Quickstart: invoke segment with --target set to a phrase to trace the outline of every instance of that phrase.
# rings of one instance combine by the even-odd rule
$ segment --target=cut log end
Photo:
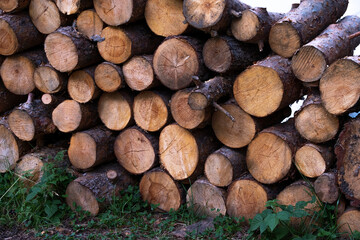
[[[242,16],[241,18],[233,19],[231,26],[232,33],[233,35],[237,40],[246,42],[254,38],[257,34],[258,30],[260,26],[260,23],[257,15],[250,10],[246,10],[242,12]]]
[[[316,194],[322,202],[332,204],[336,202],[339,198],[340,192],[339,193],[339,188],[336,181],[336,173],[332,172],[328,172],[323,174],[316,179],[314,183],[314,189]]]
[[[298,32],[297,31],[290,23],[286,22],[281,22],[283,23],[277,23],[271,28],[269,36],[269,41],[271,49],[280,56],[288,58],[292,57],[298,48],[299,49],[302,43]]]
[[[17,51],[19,47],[19,43],[16,35],[14,31],[10,26],[8,22],[7,23],[4,19],[0,19],[0,54],[3,55],[8,56],[13,54]]]
[[[348,209],[338,218],[337,223],[338,228],[337,231],[341,233],[347,233],[343,236],[349,236],[353,234],[356,231],[360,232],[360,220],[359,222],[360,216],[360,211],[356,209]]]
[[[205,44],[203,50],[203,56],[205,64],[208,68],[216,72],[223,73],[230,69],[232,59],[232,55],[228,44],[224,39],[215,37],[208,40]]]
[[[120,67],[113,64],[111,63],[105,62],[98,65],[95,70],[94,76],[96,85],[102,90],[106,92],[113,92],[117,90],[123,86],[124,80],[122,76],[121,77]]]
[[[81,0],[56,0],[57,7],[58,7],[60,11],[64,14],[69,15],[77,13],[80,9],[81,4]]]
[[[128,86],[132,89],[138,91],[142,91],[149,88],[154,83],[155,79],[154,71],[152,65],[148,60],[141,56],[135,56],[125,63],[124,62],[123,68],[123,72],[125,80]]]
[[[70,132],[75,130],[79,127],[81,120],[82,117],[80,104],[77,102],[73,100],[65,100],[65,101],[59,104],[54,110],[52,114],[52,119],[55,125],[60,131],[65,132]]]
[[[34,83],[37,89],[44,93],[56,93],[60,91],[64,83],[60,76],[56,70],[50,67],[46,66],[39,66],[41,67],[36,68],[34,74],[34,78],[33,76]]]
[[[233,170],[234,170],[232,165],[228,158],[227,158],[223,155],[218,153],[214,153],[210,155],[209,155],[205,163],[205,169],[204,167],[205,174],[210,183],[214,184],[216,186],[220,187],[224,187],[228,186],[232,182],[234,173]]]
[[[209,106],[209,102],[205,95],[201,93],[196,92],[192,92],[189,96],[188,99],[188,103],[194,111],[195,110],[202,110]]]
[[[18,9],[19,5],[19,3],[22,1],[20,0],[4,0],[0,1],[0,9],[4,12],[11,12]],[[24,2],[26,2],[25,0]],[[27,2],[29,2],[28,0]]]
[[[97,156],[96,149],[96,143],[92,137],[88,134],[83,132],[80,132],[76,133],[71,137],[69,149],[68,150],[69,158],[73,166],[79,169],[87,169],[93,166],[96,161],[96,154]]]
[[[86,71],[82,70],[79,70],[72,73],[69,78],[68,81],[67,87],[70,97],[80,103],[84,103],[88,102],[93,99],[95,95],[96,87],[95,82],[92,76]]]
[[[298,149],[295,155],[295,164],[298,170],[305,176],[310,178],[314,178],[319,176],[325,172],[327,166],[325,160],[321,154],[316,148],[311,145],[304,145],[304,146]]]
[[[34,156],[30,154],[26,154],[28,155],[23,156],[20,161],[16,164],[15,173],[16,173],[21,176],[21,180],[24,182],[25,186],[30,187],[34,185],[40,181],[43,173],[42,174],[42,169],[44,165],[44,163],[39,158]]]
[[[32,119],[26,111],[18,110],[16,109],[9,114],[8,120],[10,128],[16,136],[20,139],[26,141],[32,141],[35,135],[35,127],[34,123]]]
[[[44,34],[49,34],[51,33],[60,27],[61,23],[61,17],[58,9],[56,5],[53,1],[36,0],[32,0],[30,3],[29,8],[29,14],[31,19],[33,23],[39,31],[40,32]]]
[[[77,207],[81,207],[81,209],[85,211],[89,211],[91,215],[95,216],[98,214],[100,207],[95,195],[86,187],[75,181],[72,181],[68,186],[66,190],[66,196],[67,194],[66,201],[67,203],[74,212]]]
[[[80,32],[86,36],[90,39],[94,36],[98,35],[99,36],[100,36],[103,28],[103,22],[98,15],[94,10],[85,10],[80,13],[76,20],[76,26],[79,32]]]
[[[3,125],[0,124],[0,135],[1,139],[0,144],[0,172],[3,173],[9,170],[14,168],[19,158],[19,150],[17,142],[14,136],[9,129],[8,129]]]
[[[100,18],[106,23],[111,26],[116,26],[129,22],[133,14],[133,9],[135,8],[133,0],[119,0],[115,1],[103,0],[94,0],[94,7]]]

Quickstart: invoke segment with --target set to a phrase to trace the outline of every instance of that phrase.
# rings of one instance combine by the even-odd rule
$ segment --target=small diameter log
[[[159,139],[159,145],[160,163],[169,173],[175,180],[184,180],[191,177],[191,181],[203,173],[204,163],[208,155],[216,150],[218,146],[218,143],[213,135],[211,130],[207,129],[202,129],[191,132],[176,124],[170,124],[161,131]]]
[[[99,120],[96,108],[96,106],[90,103],[85,104],[81,104],[73,100],[65,100],[56,107],[52,113],[52,118],[53,122],[58,129],[62,132],[71,132],[77,130],[81,130],[90,128],[95,126],[98,124]]]
[[[192,82],[193,75],[201,79],[206,76],[205,66],[204,66],[202,54],[203,43],[199,40],[192,37],[182,36],[172,36],[164,40],[154,53],[153,65],[156,75],[163,85],[173,90],[178,90],[189,86]]]
[[[52,94],[55,93],[59,92],[65,89],[67,85],[68,77],[67,73],[62,73],[53,68],[48,62],[37,67],[34,72],[33,80],[35,85],[37,89],[44,93]]]
[[[34,78],[34,74],[36,67],[43,63],[47,62],[45,53],[44,53],[43,49],[36,49],[21,53],[11,56],[7,57],[1,66],[1,77],[6,88],[11,92],[18,95],[25,95],[31,92],[35,89]]]
[[[92,9],[82,11],[79,15],[76,20],[76,27],[78,31],[87,37],[87,38],[92,39],[96,36],[100,36],[104,25],[103,22],[96,12]]]
[[[103,163],[108,162],[115,159],[114,148],[115,134],[104,126],[98,126],[87,130],[75,133],[71,136],[68,152],[69,158],[71,163],[75,168],[83,170],[91,169],[92,168]]]
[[[333,115],[326,111],[321,102],[320,95],[316,92],[314,92],[309,94],[307,98],[304,102],[300,110],[295,113],[295,126],[297,130],[301,135],[301,136],[310,141],[316,143],[320,143],[328,141],[334,138],[337,133],[339,129],[339,120],[337,116]]]
[[[258,44],[260,52],[264,45],[268,41],[270,29],[273,24],[279,20],[284,17],[285,14],[281,13],[269,12],[265,8],[255,7],[257,8],[248,9],[242,12],[241,18],[233,18],[231,25],[231,31],[234,37],[239,41],[251,43]]]
[[[350,208],[346,209],[344,213],[338,218],[337,223],[338,228],[337,230],[338,232],[343,234],[342,237],[350,237],[356,231],[360,232],[360,210],[354,208],[348,207]]]
[[[311,143],[307,143],[301,147],[296,151],[295,156],[295,165],[301,174],[307,177],[312,178],[318,177],[327,171],[332,165],[334,163],[335,157],[331,147],[329,147],[322,145],[316,145]]]
[[[137,125],[146,131],[154,132],[160,130],[164,126],[172,121],[171,111],[169,106],[170,98],[170,93],[163,91],[143,91],[134,98],[133,109],[134,115],[134,119]]]
[[[295,173],[295,168],[292,164],[296,149],[301,143],[301,137],[294,127],[293,121],[288,121],[288,122],[281,124],[262,130],[250,144],[248,147],[246,159],[248,170],[255,179],[264,184],[272,184],[288,178],[292,178]]]
[[[320,80],[319,88],[323,105],[329,113],[339,115],[346,112],[354,106],[355,106],[359,99],[360,95],[360,58],[355,56],[347,57],[338,60],[329,66]]]
[[[6,89],[1,80],[0,81],[0,113],[6,112],[7,111],[13,108],[23,102],[26,101],[26,96],[24,95],[17,95],[12,93]]]
[[[117,163],[113,162],[102,166],[91,172],[89,172],[73,181],[67,186],[66,193],[66,201],[73,211],[79,206],[85,211],[89,211],[92,216],[96,215],[103,209],[112,202],[113,196],[120,196],[120,191],[127,189],[129,185],[134,185],[137,183],[136,179],[132,176]],[[112,172],[111,177],[107,174],[110,170]],[[115,179],[112,178],[116,175]]]
[[[128,60],[123,66],[123,72],[125,80],[127,84],[130,88],[134,90],[139,91],[147,90],[156,86],[160,84],[159,80],[156,78],[155,73],[153,67],[153,55],[145,55],[141,56],[135,56]]]
[[[24,9],[29,5],[30,1],[31,0],[4,0],[0,1],[0,8],[3,12],[7,13],[8,12],[16,12],[20,11]]]
[[[144,174],[140,182],[139,187],[140,193],[143,200],[153,204],[159,205],[158,209],[169,212],[172,208],[175,212],[179,208],[184,201],[184,193],[182,187],[168,174],[163,170],[159,168],[156,168]]]
[[[196,213],[202,216],[205,215],[213,218],[220,215],[226,216],[226,204],[225,206],[226,191],[213,185],[206,178],[202,178],[195,181],[188,190],[186,197],[187,207],[194,211]]]
[[[291,70],[291,62],[289,59],[283,58],[277,55],[274,55],[258,62],[238,75],[233,86],[234,97],[241,108],[248,113],[257,117],[265,117],[278,110],[287,106],[292,103],[300,97],[301,86],[300,81],[297,81]]]
[[[103,93],[100,98],[98,104],[98,113],[101,120],[107,128],[118,131],[123,129],[129,126],[133,123],[133,114],[132,110],[133,100],[133,96],[127,92],[123,91],[117,91],[110,93]]]
[[[340,194],[339,187],[337,183],[336,176],[336,172],[326,172],[321,175],[315,180],[314,184],[314,188],[315,192],[318,197],[323,203],[327,203],[332,204],[336,202],[339,198]]]
[[[59,28],[59,27],[64,26],[71,25],[76,16],[68,16],[61,13],[56,5],[55,1],[49,0],[32,0],[29,6],[29,15],[33,23],[38,30],[40,32],[44,34],[49,34],[53,32]]]
[[[204,169],[204,173],[209,182],[214,185],[218,187],[226,187],[231,184],[232,181],[238,178],[247,171],[246,160],[246,153],[245,149],[239,150],[232,149],[224,146],[209,155],[206,160]]]
[[[183,13],[183,0],[169,0],[165,1],[161,0],[149,0],[146,2],[145,13],[145,18],[148,26],[155,34],[166,37],[184,34],[189,28],[189,24],[185,20]]]
[[[113,92],[121,88],[125,87],[125,82],[124,78],[123,73],[120,66],[114,64],[109,62],[103,62],[96,67],[94,75],[96,85],[102,90],[106,92]]]
[[[211,108],[207,108],[202,110],[194,110],[188,105],[190,93],[195,89],[191,88],[188,88],[177,91],[171,98],[170,105],[171,113],[175,121],[181,126],[187,129],[201,128],[207,125],[211,118]]]
[[[231,72],[235,71],[240,72],[255,62],[264,58],[268,55],[268,50],[259,52],[257,45],[245,43],[239,41],[232,37],[226,36],[220,36],[212,38],[208,39],[205,44],[203,50],[203,54],[205,65],[211,70],[220,73]]]
[[[75,31],[71,26],[60,28],[56,31],[48,35],[45,40],[44,47],[46,54],[50,64],[56,69],[61,72],[69,72],[77,69],[86,67],[97,63],[102,61],[95,43],[92,42],[82,35]]]
[[[107,24],[111,26],[116,26],[121,25],[127,23],[134,22],[143,18],[144,18],[144,14],[146,2],[146,0],[94,0],[94,7],[97,13],[102,20]]]
[[[201,1],[193,0],[184,0],[183,7],[183,13],[187,22],[192,26],[196,28],[207,32],[216,31],[225,31],[229,27],[233,14],[240,15],[242,11],[243,11],[251,7],[237,0],[205,0]]]
[[[320,79],[327,67],[336,60],[343,57],[353,55],[353,51],[360,43],[360,36],[350,40],[349,36],[354,33],[360,31],[360,17],[354,16],[346,16],[335,24],[332,24],[326,28],[323,32],[310,42],[301,47],[294,55],[292,59],[292,69],[296,77],[303,82],[313,82]]]
[[[315,37],[329,25],[336,22],[345,12],[347,8],[348,2],[347,0],[303,0],[299,6],[286,14],[285,16],[272,26],[269,36],[269,41],[271,49],[276,53],[287,58],[291,57],[302,45],[307,43]]]
[[[54,106],[54,108],[61,103],[67,99],[65,97],[61,95],[57,95],[49,94],[45,93],[47,94],[43,94],[41,98],[42,103],[46,105],[50,105]]]
[[[121,27],[113,27],[109,26],[103,29],[100,37],[105,38],[105,40],[97,43],[98,49],[102,57],[107,61],[117,64],[123,63],[133,55],[152,54],[162,41],[162,38],[153,34],[147,26],[140,22],[141,23],[133,24]]]
[[[89,0],[56,0],[56,3],[58,8],[63,14],[70,15],[80,12],[85,9],[91,8],[93,5],[93,1]]]
[[[23,51],[42,44],[44,42],[45,36],[39,32],[31,21],[29,15],[25,12],[21,12],[12,15],[6,14],[0,15],[0,54],[7,56],[11,55],[15,53]]]
[[[120,133],[116,139],[114,145],[114,151],[117,159],[120,164],[129,172],[133,174],[140,174],[144,173],[152,168],[158,164],[158,159],[159,141],[157,137],[144,131],[138,127],[131,127],[133,128],[128,128]]]

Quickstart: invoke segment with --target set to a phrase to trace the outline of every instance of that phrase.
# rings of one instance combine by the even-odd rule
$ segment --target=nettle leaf
[[[33,187],[31,190],[31,191],[27,196],[25,201],[29,201],[33,199],[40,191],[41,193],[41,188],[37,187]]]
[[[298,209],[293,212],[293,216],[299,218],[304,217],[309,215],[310,214],[306,211],[301,209]]]
[[[50,218],[57,212],[58,208],[56,204],[51,204],[53,205],[46,205],[45,208],[45,213],[46,213],[48,218]]]
[[[268,215],[264,220],[267,224],[271,231],[271,232],[275,229],[279,222],[279,219],[278,219],[276,214],[273,213],[273,214]]]
[[[266,230],[268,227],[268,222],[264,221],[260,223],[260,234],[261,234],[266,231]]]
[[[278,219],[283,221],[287,221],[290,220],[291,214],[290,212],[283,210],[285,211],[278,212],[277,215]]]
[[[259,228],[261,223],[263,222],[263,216],[262,218],[261,214],[257,214],[251,221],[251,225],[249,231],[253,231]]]

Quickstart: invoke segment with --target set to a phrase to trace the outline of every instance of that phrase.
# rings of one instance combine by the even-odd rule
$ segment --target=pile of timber
[[[143,200],[158,205],[158,209],[165,211],[176,210],[183,204],[194,206],[197,211],[212,216],[222,214],[249,219],[265,209],[266,201],[276,198],[282,204],[294,204],[298,201],[308,201],[316,194],[318,201],[307,206],[310,211],[317,210],[320,204],[335,204],[342,203],[338,220],[341,231],[359,230],[360,200],[359,172],[360,160],[360,116],[352,120],[347,114],[359,110],[360,80],[360,58],[353,55],[353,51],[360,42],[360,18],[356,16],[342,17],[348,5],[348,0],[303,0],[286,13],[274,13],[258,7],[253,8],[237,0],[72,0],[0,0],[0,114],[0,172],[13,170],[20,174],[26,170],[34,174],[25,184],[30,187],[41,178],[43,164],[51,160],[58,150],[66,149],[69,161],[57,167],[73,168],[78,176],[66,189],[68,205],[72,208],[77,205],[95,215],[104,208],[111,198],[129,185],[138,184]],[[289,104],[306,99],[293,118],[283,122],[290,114]],[[300,176],[306,176],[310,181],[304,182]]]

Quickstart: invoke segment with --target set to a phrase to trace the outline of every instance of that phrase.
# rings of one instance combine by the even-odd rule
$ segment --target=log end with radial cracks
[[[90,39],[95,36],[100,36],[103,29],[104,24],[100,17],[98,15],[94,10],[90,9],[91,10],[86,10],[81,12],[77,18],[76,21],[76,26],[79,32],[80,32]]]
[[[16,35],[14,31],[11,27],[8,22],[3,19],[0,19],[0,54],[3,55],[7,56],[11,55],[15,53],[19,47],[19,43]]]
[[[123,87],[125,82],[120,66],[113,64],[109,62],[103,62],[96,67],[94,75],[95,82],[97,86],[98,87],[102,90],[106,92],[113,92]]]
[[[67,89],[69,94],[72,99],[80,103],[84,103],[88,102],[97,96],[97,90],[93,76],[93,75],[88,72],[84,70],[80,70],[73,72],[70,76],[68,80]]]
[[[136,91],[142,91],[154,86],[154,83],[157,82],[153,68],[152,63],[146,57],[142,56],[135,56],[132,58],[123,65],[123,72],[125,80],[128,86],[132,89]]]
[[[29,10],[29,14],[31,19],[33,23],[39,31],[40,32],[44,34],[49,34],[53,32],[61,26],[61,16],[59,10],[54,1],[34,0],[30,1]]]

